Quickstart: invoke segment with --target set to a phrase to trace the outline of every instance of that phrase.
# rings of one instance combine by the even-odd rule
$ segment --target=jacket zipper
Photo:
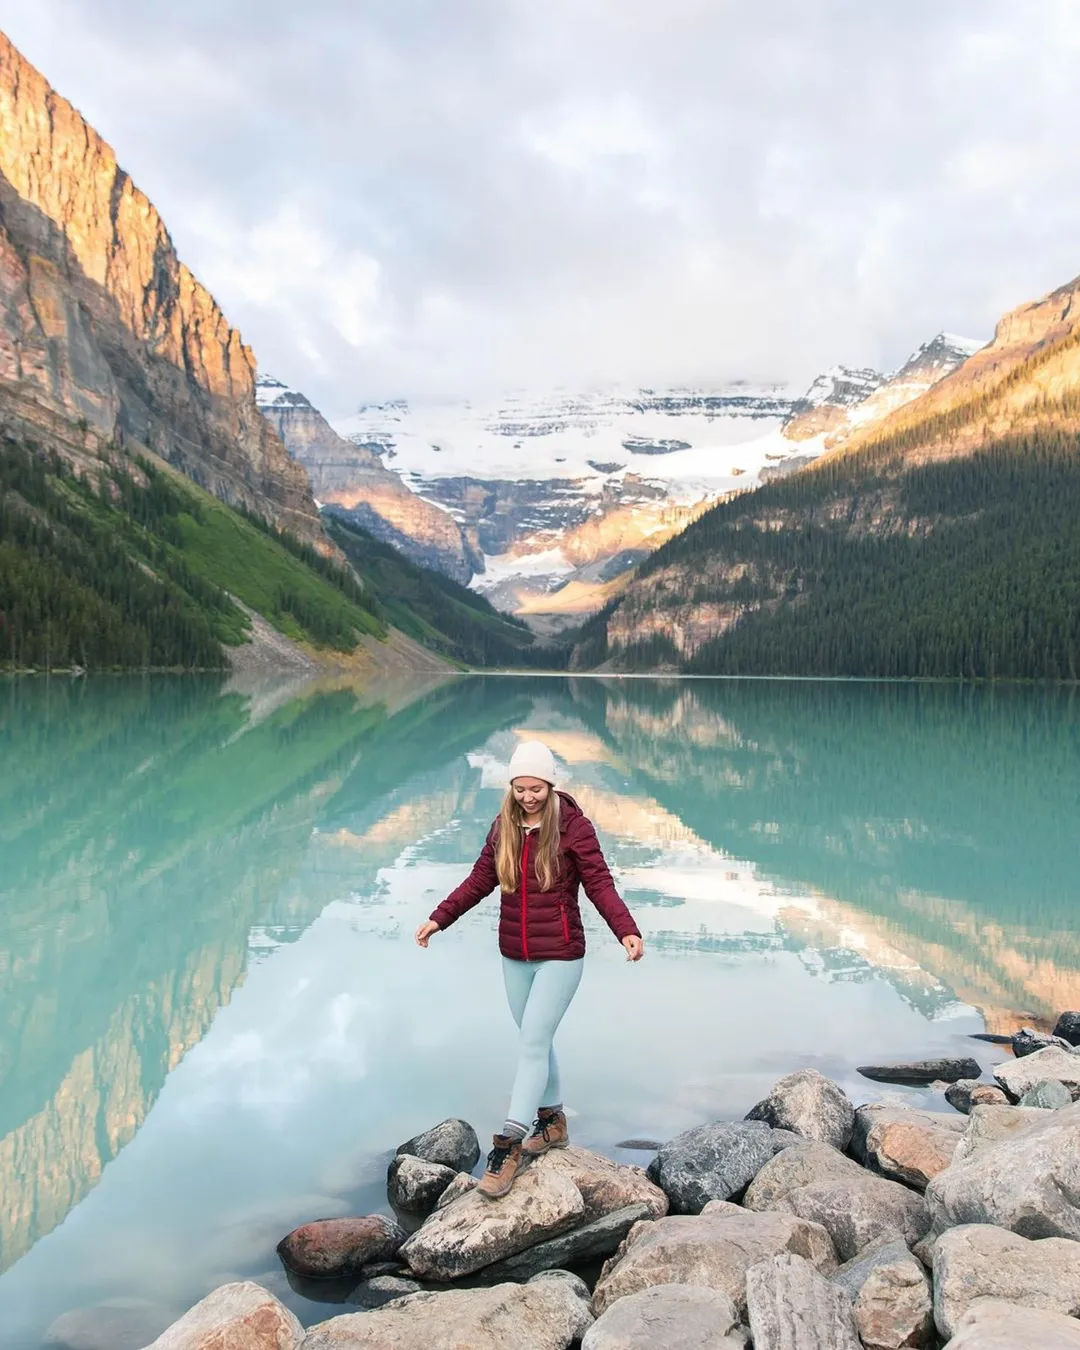
[[[527,874],[529,850],[529,834],[525,833],[521,870],[521,925],[523,954],[525,962],[529,960],[527,937]]]
[[[570,937],[568,917],[566,906],[564,901],[560,899],[560,907],[565,944],[570,945]]]

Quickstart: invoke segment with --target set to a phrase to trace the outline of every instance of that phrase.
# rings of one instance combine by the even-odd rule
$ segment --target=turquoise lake
[[[520,736],[542,736],[567,768],[566,785],[591,817],[648,945],[645,962],[633,967],[584,901],[591,944],[584,982],[558,1037],[574,1138],[628,1162],[650,1158],[615,1147],[629,1136],[663,1139],[698,1122],[742,1116],[782,1072],[814,1064],[860,1100],[933,1098],[869,1083],[855,1072],[860,1062],[943,1053],[974,1054],[988,1069],[1002,1053],[969,1035],[1047,1022],[1080,1002],[1080,692],[1064,689],[907,684],[462,676],[426,686],[267,685],[244,689],[210,677],[0,681],[0,1346],[37,1350],[58,1315],[108,1302],[154,1334],[217,1283],[248,1276],[264,1281],[309,1323],[345,1310],[305,1300],[283,1280],[273,1247],[292,1226],[315,1217],[386,1209],[385,1167],[396,1143],[451,1114],[468,1118],[484,1136],[503,1119],[515,1048],[497,954],[495,896],[422,952],[411,943],[414,927],[468,871],[499,805],[505,764]]]

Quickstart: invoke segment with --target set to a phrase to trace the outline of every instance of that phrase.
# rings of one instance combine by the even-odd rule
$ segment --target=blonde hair
[[[523,842],[523,813],[512,791],[508,791],[500,810],[495,844],[496,868],[501,889],[505,892],[515,892],[520,884],[520,864]],[[561,870],[560,839],[560,798],[552,786],[542,812],[539,834],[539,842],[535,857],[536,873],[541,889],[546,892],[553,888]]]

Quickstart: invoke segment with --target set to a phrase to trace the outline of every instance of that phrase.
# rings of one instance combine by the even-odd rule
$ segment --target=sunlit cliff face
[[[157,452],[227,502],[246,505],[310,542],[326,543],[303,470],[291,460],[254,405],[254,358],[210,295],[178,258],[164,223],[153,206],[119,166],[113,151],[0,33],[0,297],[4,316],[0,326],[0,423],[81,462],[116,443]]]

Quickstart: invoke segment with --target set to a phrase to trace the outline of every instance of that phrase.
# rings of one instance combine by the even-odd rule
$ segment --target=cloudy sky
[[[555,0],[89,0],[5,0],[5,31],[116,148],[121,162],[159,207],[183,256],[270,369],[339,415],[370,398],[611,381],[716,383],[734,377],[804,380],[834,361],[892,366],[939,328],[988,337],[999,313],[1080,273],[1080,5],[1070,0]]]

